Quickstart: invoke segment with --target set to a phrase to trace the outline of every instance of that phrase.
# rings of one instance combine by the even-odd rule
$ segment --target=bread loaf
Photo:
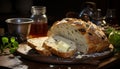
[[[75,42],[76,43],[77,51],[82,53],[84,54],[88,54],[97,52],[101,52],[105,50],[109,49],[109,44],[110,44],[108,39],[107,38],[107,37],[101,29],[102,28],[100,28],[91,22],[90,21],[86,22],[81,20],[82,19],[70,18],[65,18],[60,21],[55,22],[48,32],[48,37],[53,36],[54,36],[58,35],[70,40]],[[48,44],[47,42],[46,44]]]

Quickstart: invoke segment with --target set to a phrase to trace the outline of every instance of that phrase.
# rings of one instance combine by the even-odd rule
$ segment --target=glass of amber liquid
[[[47,17],[45,13],[46,13],[46,7],[44,6],[32,6],[31,13],[32,13],[31,17],[33,20],[34,21],[31,25],[30,33],[29,34],[29,38],[42,37],[46,36],[47,34],[48,28]]]

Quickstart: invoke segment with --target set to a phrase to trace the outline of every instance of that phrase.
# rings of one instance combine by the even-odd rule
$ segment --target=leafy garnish
[[[115,30],[113,31],[109,34],[109,38],[108,36],[110,42],[114,47],[115,52],[120,52],[120,31]]]
[[[105,31],[105,33],[108,37],[109,35],[112,31],[114,31],[116,30],[112,27],[108,27]]]
[[[16,41],[15,37],[9,37],[11,38],[3,36],[0,40],[1,41],[0,46],[0,53],[3,53],[5,49],[7,49],[8,48],[10,53],[13,53],[17,50],[18,46],[19,43]]]

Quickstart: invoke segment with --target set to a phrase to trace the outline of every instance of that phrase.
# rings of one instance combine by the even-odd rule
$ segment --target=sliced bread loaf
[[[63,20],[59,21],[58,21],[55,23],[53,25],[48,32],[48,36],[54,36],[58,35],[71,40],[75,42],[76,42],[77,46],[77,51],[85,54],[93,53],[97,52],[101,52],[105,50],[109,49],[109,44],[110,44],[108,39],[107,38],[107,37],[101,29],[102,28],[100,28],[94,24],[89,21],[87,22],[82,21],[81,19],[71,18],[64,18]]]
[[[43,45],[44,41],[49,37],[40,37],[38,38],[32,38],[27,40],[27,42],[28,46],[29,46],[34,49],[37,50],[38,53],[45,56],[49,56],[52,55],[50,51],[44,48]]]
[[[60,57],[67,58],[71,57],[75,54],[76,50],[76,43],[75,42],[60,36],[51,36],[46,40],[45,41],[43,45],[43,47],[44,47],[51,52],[51,53]]]

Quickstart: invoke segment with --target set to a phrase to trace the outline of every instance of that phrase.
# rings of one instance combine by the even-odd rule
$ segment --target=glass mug
[[[34,23],[31,24],[31,29],[29,34],[29,38],[42,37],[47,35],[48,28],[47,17],[45,13],[46,13],[46,7],[44,6],[32,6],[31,13],[32,13],[31,18],[32,19],[34,20]]]

